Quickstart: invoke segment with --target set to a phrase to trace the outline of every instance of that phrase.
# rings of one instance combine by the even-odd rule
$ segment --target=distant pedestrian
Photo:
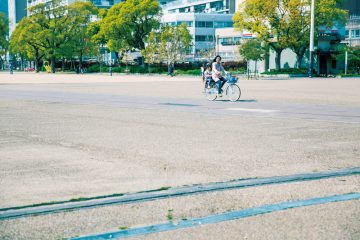
[[[174,75],[174,67],[173,63],[170,63],[168,67],[168,76],[169,74],[172,78]]]
[[[10,71],[10,74],[13,74],[13,65],[10,61],[9,67]]]

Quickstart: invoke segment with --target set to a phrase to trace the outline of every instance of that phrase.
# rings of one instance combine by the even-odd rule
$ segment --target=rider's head
[[[222,56],[218,55],[214,58],[213,62],[215,62],[220,63],[221,61],[221,57]]]
[[[211,64],[209,63],[206,64],[206,69],[211,70]]]

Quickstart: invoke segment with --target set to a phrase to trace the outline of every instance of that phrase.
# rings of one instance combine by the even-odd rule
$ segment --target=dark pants
[[[216,80],[216,84],[218,93],[219,95],[221,93],[221,89],[225,83],[226,82],[225,78],[221,77],[220,78],[217,82]]]

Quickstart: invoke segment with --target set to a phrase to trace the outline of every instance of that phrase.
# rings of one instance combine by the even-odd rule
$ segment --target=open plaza
[[[238,85],[243,93],[237,102],[229,102],[225,97],[209,102],[204,95],[201,77],[153,75],[63,74],[9,73],[1,72],[0,80],[0,239],[119,239],[126,237],[132,239],[205,239],[360,239],[360,223],[360,78],[261,78],[257,80],[239,79]]]

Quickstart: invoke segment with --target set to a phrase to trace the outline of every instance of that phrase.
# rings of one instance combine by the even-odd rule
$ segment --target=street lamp
[[[315,0],[312,0],[311,3],[311,17],[310,34],[310,46],[309,63],[309,77],[311,78],[313,75],[313,67],[314,63],[313,59],[314,51],[314,14],[315,4]]]

